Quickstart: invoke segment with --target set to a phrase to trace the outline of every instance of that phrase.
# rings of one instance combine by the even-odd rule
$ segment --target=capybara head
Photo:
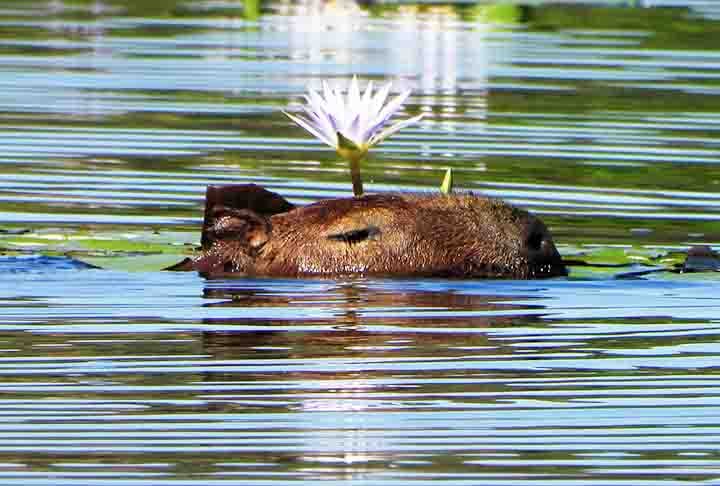
[[[278,195],[254,185],[232,185],[228,186],[209,186],[207,194],[201,256],[178,265],[173,269],[194,269],[209,276],[232,274],[275,276],[330,276],[353,275],[461,277],[469,278],[538,278],[567,274],[550,234],[539,218],[499,200],[471,194],[431,195],[378,194],[351,198],[331,199],[296,208]]]

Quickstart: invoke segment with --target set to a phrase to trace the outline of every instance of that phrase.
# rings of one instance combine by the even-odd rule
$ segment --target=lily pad
[[[99,267],[130,271],[150,271],[162,269],[192,254],[198,243],[198,233],[193,231],[182,232],[178,231],[156,232],[146,230],[106,229],[95,231],[87,229],[55,228],[51,229],[43,228],[20,234],[0,233],[0,246],[3,254],[29,254],[66,255]]]

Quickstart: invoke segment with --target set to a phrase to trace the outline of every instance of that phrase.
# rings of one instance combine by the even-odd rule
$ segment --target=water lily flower
[[[423,114],[389,125],[390,118],[400,109],[412,90],[405,90],[387,103],[392,83],[388,83],[373,94],[373,82],[369,81],[363,94],[360,90],[357,79],[353,76],[345,97],[340,88],[332,89],[326,81],[322,83],[322,95],[310,88],[304,97],[308,104],[303,107],[306,117],[284,112],[290,119],[326,144],[334,148],[339,155],[350,162],[354,196],[361,196],[363,192],[359,163],[366,155],[369,149],[399,130],[422,119]]]

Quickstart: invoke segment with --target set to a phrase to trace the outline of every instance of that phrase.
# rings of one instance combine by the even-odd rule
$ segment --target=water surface
[[[720,483],[720,397],[719,393],[720,282],[715,274],[652,273],[640,278],[620,278],[635,270],[672,268],[690,244],[718,245],[720,212],[720,26],[717,9],[706,2],[686,2],[692,9],[662,8],[358,5],[351,3],[153,2],[7,1],[0,6],[0,355],[0,483],[11,485],[275,485],[296,484],[671,485]],[[503,198],[543,215],[566,257],[630,267],[575,267],[569,278],[543,281],[203,279],[195,274],[157,271],[191,252],[197,241],[206,184],[256,182],[298,203],[350,194],[345,164],[281,115],[281,108],[298,109],[305,87],[354,75],[414,89],[402,117],[425,112],[423,121],[380,145],[364,168],[369,191],[435,191],[447,166],[454,168],[458,186]]]

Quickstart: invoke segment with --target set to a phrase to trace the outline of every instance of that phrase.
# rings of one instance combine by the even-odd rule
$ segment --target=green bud
[[[344,150],[355,151],[359,151],[360,147],[356,143],[344,136],[341,132],[337,131],[338,144],[338,148]]]
[[[452,168],[447,168],[443,181],[440,188],[440,192],[447,195],[453,193],[453,181]]]
[[[349,161],[359,161],[366,156],[368,148],[367,146],[359,146],[354,142],[343,135],[338,130],[337,135],[338,141],[337,152],[340,156]]]

